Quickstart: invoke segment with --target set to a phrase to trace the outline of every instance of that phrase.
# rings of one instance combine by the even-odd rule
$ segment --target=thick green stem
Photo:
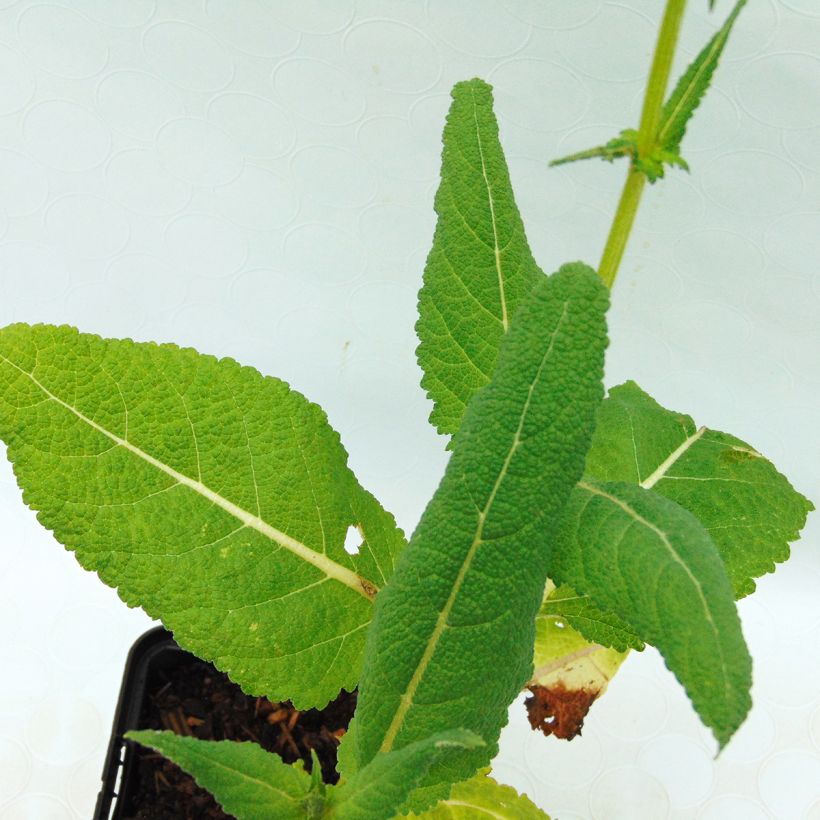
[[[687,0],[668,0],[659,33],[645,94],[637,141],[638,159],[647,156],[653,152],[660,123],[662,110],[681,22]],[[645,174],[636,168],[633,161],[626,180],[599,266],[599,273],[606,286],[611,288],[617,274],[633,224],[645,182]]]

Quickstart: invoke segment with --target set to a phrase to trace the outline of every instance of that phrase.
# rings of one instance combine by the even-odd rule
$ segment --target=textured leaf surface
[[[465,780],[495,755],[500,727],[506,722],[507,706],[531,675],[534,619],[541,602],[551,543],[565,499],[579,477],[591,432],[591,421],[600,397],[608,294],[596,273],[578,262],[541,281],[519,313],[503,341],[494,380],[471,401],[447,470],[388,586],[378,598],[361,680],[356,731],[360,767],[378,752],[399,748],[436,732],[461,727],[477,732],[488,744],[477,753],[452,757],[450,766],[433,767],[431,783]]]
[[[520,795],[511,787],[497,783],[494,779],[483,772],[470,779],[454,785],[449,797],[439,803],[433,808],[419,815],[414,814],[409,816],[420,820],[549,820],[548,816],[538,808],[524,795]]]
[[[709,533],[724,562],[737,599],[755,590],[754,579],[775,569],[775,563],[788,559],[790,542],[797,538],[813,505],[792,487],[788,480],[772,464],[746,443],[725,433],[697,427],[689,416],[666,410],[632,381],[612,389],[600,407],[596,431],[587,460],[587,474],[603,481],[624,481],[642,485],[674,501],[696,516]]]
[[[733,26],[747,0],[738,0],[724,24],[689,66],[678,82],[673,92],[663,108],[657,143],[663,149],[677,151],[680,147],[688,123],[696,109],[700,104],[709,86]]]
[[[375,590],[385,582],[404,541],[394,522],[350,472],[343,447],[321,409],[282,382],[235,363],[173,346],[107,340],[66,327],[14,325],[0,331],[0,431],[26,502],[86,569],[96,571],[130,605],[139,605],[170,628],[181,645],[223,669],[248,692],[295,701],[301,708],[324,704],[341,689],[355,687]],[[350,556],[343,547],[348,526],[358,524],[365,538],[358,555]]]
[[[730,583],[719,555],[707,532],[692,514],[657,493],[624,482],[593,483],[584,481],[574,490],[567,505],[550,570],[555,582],[567,583],[630,623],[641,638],[659,649],[669,667],[683,685],[705,725],[710,727],[722,747],[743,721],[750,707],[751,661],[741,631]]]
[[[416,327],[420,342],[416,355],[424,373],[422,384],[435,405],[430,420],[442,434],[453,434],[458,430],[466,406],[472,395],[489,381],[496,363],[500,341],[507,329],[518,304],[543,274],[532,257],[514,197],[493,111],[491,87],[479,79],[456,84],[452,92],[453,100],[444,130],[440,186],[434,202],[438,220],[419,298],[419,319]]]
[[[414,743],[395,751],[377,754],[370,763],[338,787],[329,790],[329,802],[327,816],[344,820],[377,820],[391,817],[405,801],[410,793],[426,775],[432,765],[455,750],[477,748],[484,744],[475,733],[458,730],[452,730]]]
[[[605,611],[596,606],[588,595],[581,595],[567,585],[553,589],[546,597],[538,614],[539,620],[552,620],[560,630],[565,624],[582,635],[588,641],[623,651],[630,649],[643,650],[644,644],[631,627],[614,613]],[[539,647],[536,639],[536,668],[539,664],[537,656]]]
[[[128,738],[158,751],[193,776],[197,783],[212,794],[226,812],[242,820],[267,820],[274,817],[283,820],[304,820],[311,789],[311,777],[298,766],[284,763],[280,757],[253,743],[226,741],[205,741],[179,736],[171,732],[137,731],[126,734]]]

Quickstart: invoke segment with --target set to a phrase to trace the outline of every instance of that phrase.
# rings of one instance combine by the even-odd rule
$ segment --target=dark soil
[[[323,780],[331,784],[338,781],[336,770],[337,747],[353,715],[357,693],[341,692],[340,696],[323,710],[298,711],[288,702],[277,703],[244,695],[241,689],[211,665],[185,655],[181,665],[169,670],[158,672],[148,684],[140,725],[144,729],[164,729],[206,740],[233,740],[252,741],[277,754],[288,764],[302,758],[307,771],[311,771],[311,750],[315,751],[321,764]],[[129,820],[218,820],[232,817],[223,812],[214,799],[177,766],[152,750],[137,746],[138,782],[121,816]]]

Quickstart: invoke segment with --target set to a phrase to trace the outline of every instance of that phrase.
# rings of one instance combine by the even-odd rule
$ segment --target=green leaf
[[[775,564],[789,558],[789,541],[796,540],[813,506],[774,466],[747,443],[725,433],[697,427],[690,416],[666,410],[632,381],[611,389],[599,410],[596,431],[587,459],[586,471],[589,476],[606,481],[625,481],[649,488],[674,501],[697,517],[712,538],[723,560],[737,599],[755,591],[754,579],[775,569]]]
[[[368,765],[337,787],[331,790],[327,815],[340,820],[368,820],[372,818],[389,818],[401,807],[410,793],[426,775],[430,767],[439,760],[453,754],[454,750],[478,748],[484,745],[481,739],[471,731],[453,730],[418,741],[395,751],[377,754]]]
[[[643,640],[657,647],[685,689],[704,723],[711,728],[721,747],[725,744],[744,719],[750,707],[751,661],[742,634],[731,587],[720,557],[707,532],[690,512],[652,491],[622,482],[593,483],[583,480],[572,493],[563,518],[549,572],[555,581],[569,584],[629,623]]]
[[[347,455],[321,409],[277,379],[262,377],[256,370],[174,346],[105,339],[66,327],[14,325],[0,331],[0,431],[26,502],[86,569],[93,570],[127,602],[162,620],[183,647],[214,663],[249,693],[294,701],[299,709],[325,705],[341,688],[355,688],[375,591],[385,583],[404,541],[393,520],[358,483],[346,464]],[[344,551],[349,526],[357,525],[365,540],[356,556]]]
[[[410,817],[419,820],[480,820],[485,817],[494,820],[549,820],[548,816],[538,808],[524,795],[519,795],[512,787],[500,784],[482,771],[471,779],[454,785],[448,798],[440,802],[431,809],[419,815],[411,814]]]
[[[678,82],[673,92],[663,108],[656,144],[666,151],[678,152],[689,121],[707,91],[733,26],[747,0],[738,0],[722,27],[712,38],[689,66]]]
[[[516,317],[502,345],[494,380],[471,401],[445,474],[389,584],[377,600],[360,686],[357,714],[358,765],[366,764],[377,752],[400,748],[437,732],[461,726],[479,734],[487,744],[482,750],[448,759],[448,766],[434,766],[428,779],[432,786],[466,779],[494,756],[501,726],[507,721],[507,707],[531,675],[534,619],[542,599],[550,549],[562,506],[581,472],[592,430],[591,424],[600,396],[608,293],[595,272],[578,262],[541,281]]]
[[[176,735],[172,732],[133,731],[126,734],[126,738],[156,750],[191,774],[199,786],[210,792],[226,812],[242,820],[266,820],[274,817],[280,820],[303,820],[307,817],[320,817],[317,813],[308,814],[309,803],[315,805],[317,795],[311,792],[311,777],[303,771],[301,764],[289,765],[275,754],[266,751],[255,743],[227,741],[206,741]]]
[[[600,158],[611,163],[617,158],[625,156],[633,158],[637,157],[637,132],[633,129],[626,129],[620,132],[619,136],[611,139],[604,145],[578,152],[550,161],[549,166],[552,167],[590,158]]]
[[[422,384],[435,405],[429,420],[441,433],[453,435],[458,430],[466,405],[474,393],[488,382],[496,365],[500,340],[506,331],[518,304],[543,275],[532,257],[514,197],[493,111],[491,87],[479,79],[456,84],[452,91],[453,100],[444,129],[441,180],[434,204],[438,219],[419,297],[419,317],[416,328],[420,341],[416,356],[424,373]]]
[[[616,649],[621,652],[631,648],[639,651],[644,648],[644,643],[627,623],[613,613],[600,610],[588,595],[581,595],[566,584],[553,590],[545,599],[539,612],[539,619],[551,619],[557,624],[559,629],[565,624],[583,635],[587,641]],[[535,665],[540,664],[536,658]]]

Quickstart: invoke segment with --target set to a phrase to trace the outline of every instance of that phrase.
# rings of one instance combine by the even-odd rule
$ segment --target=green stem
[[[639,159],[652,153],[655,148],[664,100],[686,0],[668,0],[659,33],[645,93],[637,143]],[[599,274],[606,285],[611,289],[618,271],[633,224],[645,182],[645,174],[636,168],[633,159],[619,202],[599,265]]]

